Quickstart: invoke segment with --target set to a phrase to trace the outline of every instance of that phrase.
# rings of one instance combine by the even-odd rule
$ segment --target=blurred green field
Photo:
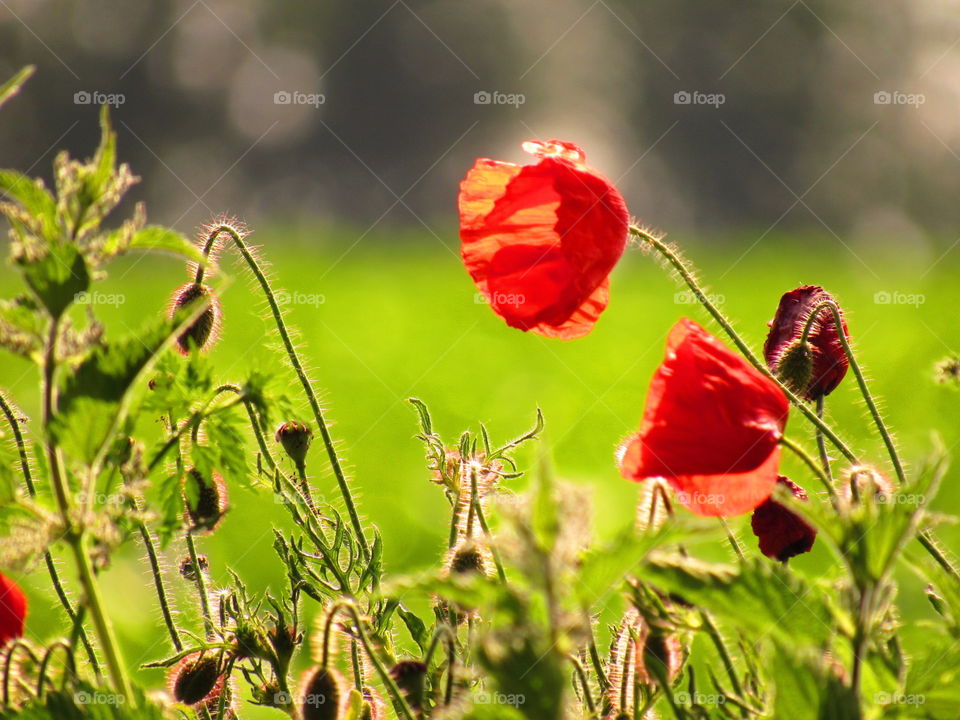
[[[414,413],[404,399],[415,395],[429,404],[438,430],[453,443],[462,431],[484,421],[495,441],[509,439],[531,427],[538,406],[547,418],[545,436],[559,478],[592,487],[596,534],[609,538],[631,523],[637,487],[619,477],[613,457],[617,443],[639,425],[648,379],[661,358],[664,337],[677,318],[688,315],[716,330],[653,258],[634,249],[613,273],[611,305],[592,334],[569,344],[512,331],[480,302],[457,257],[454,229],[438,239],[369,234],[340,230],[277,227],[252,236],[273,266],[275,283],[289,294],[288,312],[325,403],[365,516],[383,531],[389,572],[427,568],[441,557],[446,533],[447,503],[425,469]],[[708,244],[679,241],[741,331],[758,349],[781,293],[805,282],[825,285],[845,307],[855,345],[912,469],[921,464],[938,432],[948,450],[960,443],[959,395],[932,380],[934,363],[960,348],[960,249],[904,247],[879,241],[847,250],[831,237],[767,237],[753,247],[759,232]],[[226,579],[228,565],[247,577],[252,589],[282,588],[282,573],[272,556],[272,522],[287,523],[283,508],[266,496],[237,491],[222,530],[202,542],[215,578]],[[213,354],[222,381],[237,380],[252,366],[276,374],[278,387],[295,391],[294,378],[277,353],[265,307],[239,264],[227,257],[221,268],[233,280],[224,294],[224,333]],[[141,549],[131,546],[104,577],[107,598],[131,662],[157,659],[168,650],[146,569],[133,561]],[[122,305],[98,307],[111,333],[138,326],[164,309],[171,291],[187,277],[176,259],[151,256],[123,258],[110,268],[111,276],[96,290],[125,298]],[[861,454],[882,464],[884,456],[850,377],[828,400],[828,417]],[[40,569],[24,581],[32,598],[31,630],[41,638],[63,631],[43,573]],[[0,385],[10,391],[32,418],[38,415],[34,370],[25,363],[5,355],[0,358]],[[320,494],[337,497],[320,445],[316,445],[310,467]],[[817,576],[833,561],[820,549],[795,561],[795,566]],[[960,493],[951,471],[935,508],[956,509]],[[923,613],[922,585],[914,579],[915,593],[900,596],[908,614]],[[815,483],[788,457],[785,471],[813,491]],[[19,290],[14,271],[4,270],[0,286],[5,297]],[[732,522],[749,548],[755,547],[747,516]],[[788,431],[811,445],[806,426],[794,412]],[[183,581],[170,574],[183,608],[189,605]],[[943,532],[952,548],[960,547],[957,533],[948,527]],[[172,547],[166,555],[172,566],[182,550]],[[522,490],[526,478],[512,484]]]

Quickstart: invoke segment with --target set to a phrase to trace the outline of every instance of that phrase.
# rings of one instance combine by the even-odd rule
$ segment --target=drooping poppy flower
[[[23,636],[27,611],[27,603],[25,595],[16,583],[0,572],[0,648],[10,640]]]
[[[768,557],[782,561],[810,551],[816,538],[816,530],[805,520],[771,497],[754,510],[751,520],[751,525],[754,535],[758,538],[761,552]],[[808,499],[806,492],[800,486],[781,475],[776,481],[788,488],[794,497],[804,501]]]
[[[669,334],[665,358],[653,377],[640,430],[621,447],[620,469],[625,478],[638,481],[662,476],[673,487],[681,503],[697,515],[730,516],[749,512],[769,497],[778,475],[779,447],[788,412],[788,401],[776,383],[756,370],[692,320],[682,318]]]
[[[523,148],[538,158],[536,163],[522,166],[484,158],[478,159],[460,186],[459,203],[462,259],[484,299],[510,326],[549,337],[572,339],[589,333],[608,302],[609,275],[625,248],[628,231],[628,212],[620,192],[607,179],[586,165],[584,152],[572,143],[554,140],[525,142]]]
[[[840,340],[832,311],[823,307],[818,313],[807,337],[810,355],[807,370],[798,393],[808,400],[816,400],[831,393],[842,380],[848,370],[848,360]],[[833,300],[831,295],[818,286],[803,286],[783,294],[764,345],[764,355],[768,366],[773,372],[777,372],[786,353],[799,342],[805,325],[811,313],[821,302]],[[844,337],[850,336],[847,326],[841,315]]]

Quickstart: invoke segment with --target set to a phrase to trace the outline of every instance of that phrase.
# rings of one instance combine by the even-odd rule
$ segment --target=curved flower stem
[[[347,612],[351,617],[357,630],[358,636],[366,654],[376,669],[384,685],[387,689],[399,714],[406,720],[416,720],[416,716],[380,658],[374,651],[365,630],[358,610],[352,601],[342,600],[334,604],[328,612],[324,630],[324,642],[321,666],[326,667],[329,660],[329,648],[330,634],[333,621],[338,612],[343,611]]]
[[[705,293],[690,270],[679,255],[666,243],[636,226],[630,226],[629,231],[656,250],[682,278],[700,303],[721,327],[748,361],[761,373],[775,382],[793,405],[817,428],[826,436],[849,461],[857,463],[857,457],[847,444],[799,397],[769,370],[765,363],[760,360],[745,342],[729,321]]]
[[[816,430],[816,441],[820,458],[825,474],[833,485],[833,478],[831,470],[830,460],[822,431],[818,427]],[[818,417],[822,420],[824,416],[824,410],[825,398],[821,394],[816,401],[816,412]]]
[[[137,707],[132,688],[110,620],[106,613],[98,582],[89,555],[87,537],[84,528],[76,526],[73,515],[73,503],[66,480],[62,470],[60,454],[52,439],[51,426],[56,406],[56,396],[54,378],[56,367],[56,348],[60,325],[59,318],[51,317],[49,331],[44,353],[43,378],[42,424],[44,429],[46,455],[58,509],[66,531],[64,537],[73,552],[88,609],[102,649],[112,682],[116,691],[122,694],[132,708]]]
[[[792,451],[805,463],[821,482],[828,492],[832,500],[836,500],[836,491],[833,484],[820,466],[818,462],[813,458],[798,444],[790,438],[784,436],[780,438],[780,443]]]
[[[19,421],[4,393],[0,390],[0,407],[5,417],[13,435],[23,478],[29,497],[33,499],[36,495],[36,488],[34,483],[25,441]],[[56,594],[72,625],[76,623],[76,611],[67,595],[51,552],[45,549],[44,556],[45,564]],[[101,672],[98,659],[84,627],[80,625],[79,630],[79,637],[84,646],[89,661],[96,675],[99,676]]]
[[[597,718],[597,709],[589,685],[586,673],[580,660],[574,654],[569,654],[567,658],[571,663],[576,673],[581,685],[586,705],[591,718]]]
[[[138,528],[144,543],[147,552],[158,600],[165,623],[172,642],[177,652],[183,650],[183,645],[173,618],[160,567],[156,546],[150,531],[144,522],[140,522]]]
[[[854,355],[845,332],[838,330],[843,327],[842,318],[839,307],[833,300],[823,300],[816,305],[811,312],[806,322],[801,339],[805,340],[815,319],[821,310],[827,310],[832,313],[838,331],[836,334],[842,346],[856,379],[858,386],[875,424],[888,452],[899,482],[901,486],[906,485],[906,478],[899,455],[891,435],[884,422],[874,399],[868,387],[862,371]]]
[[[267,301],[283,345],[292,367],[300,382],[311,407],[334,474],[336,479],[355,533],[366,559],[370,559],[370,551],[352,494],[318,400],[289,335],[282,313],[268,279],[247,246],[240,232],[229,224],[222,223],[212,228],[203,250],[204,257],[208,257],[215,241],[223,233],[231,238],[259,284]],[[199,266],[195,282],[201,282],[203,277],[203,266]]]

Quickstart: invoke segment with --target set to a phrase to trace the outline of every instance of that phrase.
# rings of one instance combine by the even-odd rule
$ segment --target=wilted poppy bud
[[[195,653],[186,657],[178,664],[172,668],[169,677],[171,693],[176,701],[189,705],[195,705],[211,698],[214,694],[221,677],[221,669],[215,656]]]
[[[192,349],[197,348],[202,350],[207,349],[216,341],[221,319],[221,309],[219,301],[212,289],[207,285],[200,283],[190,282],[178,288],[174,293],[171,303],[170,317],[175,319],[178,313],[202,298],[210,298],[210,304],[192,324],[178,337],[176,343],[179,350],[182,354],[188,354]]]
[[[406,660],[398,663],[390,670],[390,674],[412,708],[420,708],[423,702],[425,690],[425,679],[428,667],[422,662],[415,660]]]
[[[23,636],[27,611],[27,603],[25,595],[16,583],[0,572],[0,648],[10,641]]]
[[[459,575],[464,575],[473,573],[482,574],[486,574],[487,570],[486,558],[481,547],[471,541],[468,541],[461,544],[454,549],[450,558],[449,565],[451,573]]]
[[[806,339],[812,352],[812,363],[809,377],[804,386],[796,391],[807,400],[816,400],[831,393],[842,380],[848,370],[848,362],[832,310],[828,307],[820,307],[811,325]],[[764,355],[769,369],[779,375],[785,353],[801,339],[804,328],[816,308],[825,302],[834,300],[831,295],[818,286],[802,286],[783,295],[770,328],[764,347]],[[799,356],[786,360],[785,370],[795,371],[803,358]],[[844,337],[849,335],[845,322],[841,318]],[[785,375],[781,377],[792,385]]]
[[[193,529],[214,530],[227,510],[227,489],[222,477],[217,473],[213,473],[211,477],[206,477],[196,468],[190,468],[184,476],[182,492],[188,518]]]
[[[191,582],[195,582],[197,577],[195,568],[191,557],[188,555],[182,558],[179,565],[179,571],[181,576],[185,579]],[[202,554],[197,554],[197,562],[201,572],[206,572],[208,565],[208,561],[206,556]]]
[[[339,720],[345,716],[348,694],[341,674],[336,669],[317,666],[308,670],[303,677],[298,690],[294,712],[297,720]]]
[[[849,503],[858,503],[869,497],[876,501],[883,502],[894,493],[893,483],[870,466],[858,465],[850,468],[843,473],[841,490],[843,498]]]
[[[298,467],[305,462],[307,453],[313,437],[313,432],[307,424],[296,421],[287,421],[277,429],[275,437],[276,441],[281,444],[287,454]]]
[[[815,541],[816,530],[802,518],[771,497],[757,508],[753,513],[751,521],[753,532],[758,538],[761,552],[768,557],[781,561],[785,561],[794,556],[810,551]],[[804,501],[808,499],[806,492],[802,488],[785,477],[780,476],[777,481],[779,485],[787,487],[794,497]]]

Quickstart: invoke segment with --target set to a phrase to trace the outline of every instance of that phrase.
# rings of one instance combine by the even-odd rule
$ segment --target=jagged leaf
[[[47,246],[45,255],[37,260],[23,262],[21,266],[26,282],[53,317],[60,317],[79,295],[87,291],[90,285],[90,276],[85,259],[75,246],[54,244]]]

